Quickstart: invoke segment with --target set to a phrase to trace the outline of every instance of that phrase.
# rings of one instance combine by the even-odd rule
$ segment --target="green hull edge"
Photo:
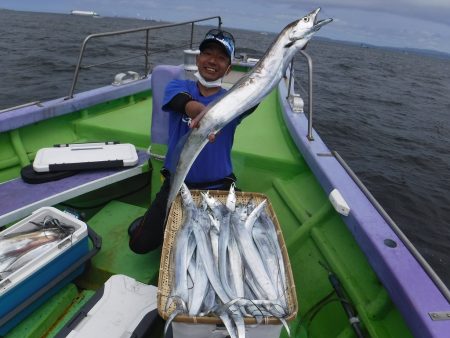
[[[366,335],[373,337],[410,337],[411,333],[355,241],[338,214],[334,211],[325,194],[292,141],[284,125],[279,107],[277,94],[273,92],[263,101],[255,112],[243,121],[236,134],[232,155],[239,188],[246,191],[256,191],[268,195],[281,225],[286,243],[294,276],[299,307],[298,317],[290,323],[292,337],[355,337],[342,306],[329,281],[325,265],[337,275],[349,299],[357,312]],[[115,140],[132,143],[142,149],[148,148],[150,141],[149,134],[151,119],[151,92],[145,92],[130,97],[98,105],[92,108],[38,123],[13,131],[0,134],[0,182],[18,177],[21,166],[30,163],[38,149],[57,143],[88,141]],[[149,176],[143,174],[132,183],[119,183],[119,191],[129,191],[129,195],[90,210],[85,205],[82,210],[87,217],[87,223],[103,237],[103,248],[83,275],[76,280],[77,294],[96,289],[113,274],[125,274],[145,283],[157,284],[160,250],[144,255],[137,255],[128,250],[127,228],[131,221],[142,215],[161,184],[160,169],[163,163],[152,159],[151,185],[137,193],[133,192],[138,185],[144,185]],[[67,306],[54,301],[55,296],[9,333],[8,337],[26,337],[21,334],[25,322],[30,321],[37,325],[59,325],[57,319],[38,315],[53,307],[60,309]],[[97,197],[92,193],[69,202],[72,206],[81,203],[96,205]],[[152,145],[152,153],[165,154],[165,145]],[[287,333],[283,330],[281,336],[287,338]]]
[[[91,260],[90,266],[84,274],[78,278],[77,283],[80,287],[87,289],[99,289],[113,274],[124,274],[137,280],[143,283],[156,285],[159,271],[160,251],[156,250],[144,255],[139,255],[134,253],[129,249],[127,229],[129,224],[135,219],[143,215],[146,209],[117,201],[113,201],[108,204],[88,221],[88,225],[93,228],[95,232],[103,238],[101,251]]]
[[[51,298],[37,310],[29,316],[5,336],[5,338],[26,338],[49,337],[54,337],[60,330],[82,307],[96,292],[90,290],[86,290],[79,292],[77,288],[74,284],[69,284]]]

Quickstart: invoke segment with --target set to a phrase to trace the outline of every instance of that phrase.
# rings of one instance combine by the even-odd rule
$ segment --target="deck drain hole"
[[[397,247],[397,243],[394,240],[390,239],[385,239],[384,242],[385,245],[391,248],[393,248]]]

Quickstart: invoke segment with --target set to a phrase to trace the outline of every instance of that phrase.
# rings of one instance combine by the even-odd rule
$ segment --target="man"
[[[146,253],[155,249],[162,244],[167,203],[170,186],[170,175],[174,174],[176,167],[178,145],[189,131],[191,120],[204,110],[208,104],[221,98],[227,91],[221,87],[223,77],[230,72],[232,59],[234,55],[235,46],[233,36],[225,31],[215,29],[209,31],[199,46],[200,52],[196,60],[198,71],[195,75],[197,81],[187,80],[173,80],[167,85],[163,102],[163,110],[169,113],[169,136],[168,149],[162,173],[165,178],[160,190],[146,213],[131,224],[129,229],[130,237],[129,247],[136,253]],[[230,186],[236,179],[232,171],[231,152],[235,130],[243,117],[239,117],[228,124],[215,137],[210,135],[210,141],[201,152],[193,164],[186,178],[185,182],[189,188],[198,189],[228,190]],[[245,114],[243,116],[249,115],[256,107]]]

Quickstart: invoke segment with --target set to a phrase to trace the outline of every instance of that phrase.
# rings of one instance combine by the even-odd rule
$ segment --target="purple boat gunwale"
[[[97,104],[127,96],[151,89],[151,75],[146,78],[130,83],[117,86],[110,85],[75,94],[72,99],[58,98],[33,105],[7,111],[0,114],[0,132],[4,132],[15,129],[41,121],[55,117],[60,116],[91,107]]]
[[[341,216],[374,270],[408,324],[413,334],[418,337],[445,337],[450,331],[450,321],[433,321],[430,316],[430,312],[450,311],[450,305],[446,299],[415,258],[334,156],[320,156],[324,154],[332,154],[315,130],[313,130],[314,141],[308,140],[307,117],[302,113],[294,113],[286,100],[287,94],[287,86],[282,80],[278,86],[280,104],[282,108],[284,121],[295,143],[327,195],[334,189],[338,189],[350,207],[350,214],[346,216]],[[388,247],[383,243],[386,238],[397,242],[396,248]]]

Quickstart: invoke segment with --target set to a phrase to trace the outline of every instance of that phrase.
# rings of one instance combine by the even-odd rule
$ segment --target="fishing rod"
[[[349,320],[349,322],[358,338],[365,338],[361,327],[359,318],[356,313],[356,312],[348,299],[340,282],[338,278],[334,272],[322,262],[319,261],[319,264],[326,270],[328,274],[328,278],[340,301]]]

